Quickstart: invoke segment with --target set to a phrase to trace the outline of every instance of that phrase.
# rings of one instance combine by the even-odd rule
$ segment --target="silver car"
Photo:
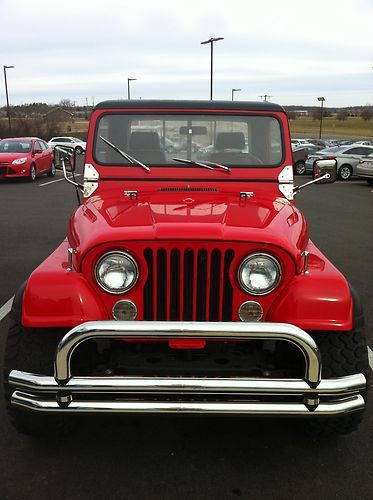
[[[357,166],[357,173],[358,177],[359,177],[366,180],[368,184],[373,185],[373,154],[370,155],[362,158],[359,162]]]
[[[85,152],[86,148],[86,142],[81,140],[81,139],[73,137],[52,137],[48,143],[48,144],[53,150],[55,146],[63,147],[64,146],[71,148],[75,150],[77,154],[81,154]]]
[[[310,155],[306,161],[306,173],[312,173],[313,167],[315,161],[326,157],[337,160],[337,169],[338,177],[343,180],[349,180],[352,176],[357,174],[357,166],[360,160],[363,156],[367,156],[373,154],[373,146],[350,144],[352,145],[329,147],[331,148],[326,148],[314,154]]]

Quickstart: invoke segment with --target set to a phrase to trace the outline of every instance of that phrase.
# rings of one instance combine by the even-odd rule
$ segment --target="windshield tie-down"
[[[194,166],[198,166],[212,170],[214,170],[217,168],[223,169],[226,173],[231,173],[231,169],[227,166],[212,162],[208,161],[204,161],[202,162],[185,159],[175,158],[173,158],[173,160],[179,162],[192,165]]]
[[[123,151],[115,145],[103,137],[99,136],[102,141],[103,141],[114,150],[123,157],[131,163],[139,166],[143,168],[148,173],[150,173],[150,169],[149,167],[127,153]]]

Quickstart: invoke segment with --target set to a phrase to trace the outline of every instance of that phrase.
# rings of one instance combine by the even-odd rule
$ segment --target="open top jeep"
[[[294,187],[289,127],[283,107],[269,103],[194,101],[109,101],[98,104],[92,112],[85,159],[84,184],[74,183],[83,191],[81,203],[70,218],[67,238],[32,274],[14,298],[5,361],[5,392],[12,421],[22,432],[39,433],[53,429],[66,430],[71,423],[70,415],[90,413],[184,413],[304,416],[303,426],[318,432],[350,432],[358,426],[365,406],[367,373],[369,368],[360,302],[343,276],[310,241],[304,216],[294,205],[293,196],[301,187]],[[336,177],[335,160],[319,160],[315,165],[313,182],[333,182]],[[66,175],[66,162],[61,154],[60,163]]]

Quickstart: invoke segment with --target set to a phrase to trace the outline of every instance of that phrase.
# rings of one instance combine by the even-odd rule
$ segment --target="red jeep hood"
[[[69,236],[70,242],[82,256],[93,247],[100,244],[128,240],[201,240],[244,241],[271,244],[282,247],[295,257],[304,249],[308,239],[307,225],[302,214],[283,198],[256,196],[240,201],[239,192],[164,192],[139,192],[137,200],[131,200],[126,196],[106,198],[95,195],[76,211],[71,220]]]

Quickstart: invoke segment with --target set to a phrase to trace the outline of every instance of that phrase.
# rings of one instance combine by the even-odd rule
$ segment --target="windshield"
[[[31,141],[11,141],[1,140],[0,143],[0,153],[26,153],[30,152],[31,148]]]
[[[95,160],[101,165],[130,165],[129,161],[106,143],[101,137],[109,141],[121,150],[147,165],[171,165],[177,167],[186,166],[174,160],[175,157],[195,161],[208,161],[233,167],[278,166],[281,162],[283,154],[280,122],[272,116],[244,115],[239,116],[170,114],[161,115],[116,113],[103,115],[99,120],[96,129],[94,151]]]

